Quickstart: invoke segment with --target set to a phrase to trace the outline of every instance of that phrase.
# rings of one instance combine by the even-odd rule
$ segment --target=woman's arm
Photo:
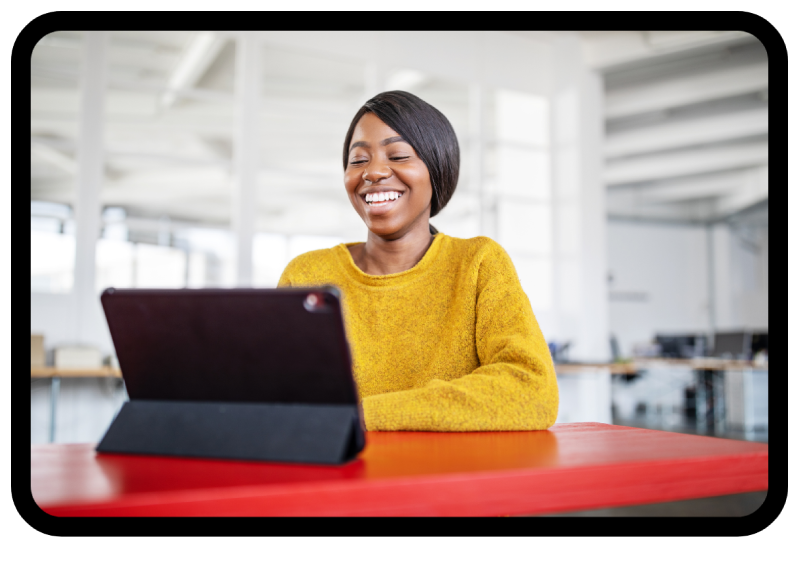
[[[470,374],[451,381],[435,379],[420,388],[365,397],[363,407],[367,430],[485,431],[546,429],[555,423],[558,411],[558,390],[555,371],[546,342],[537,324],[528,299],[521,287],[510,260],[503,250],[489,265],[476,305],[476,348],[481,365]]]

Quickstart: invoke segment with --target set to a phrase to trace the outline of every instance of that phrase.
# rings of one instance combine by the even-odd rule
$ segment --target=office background
[[[766,439],[765,407],[752,402],[766,399],[768,237],[767,190],[767,53],[755,38],[743,32],[178,32],[64,32],[51,33],[38,43],[31,58],[31,309],[32,363],[59,367],[114,365],[113,348],[97,297],[104,287],[177,287],[274,286],[287,261],[304,251],[365,239],[366,229],[351,207],[342,186],[341,145],[352,115],[372,95],[391,88],[412,91],[441,110],[452,122],[462,149],[462,167],[458,188],[450,204],[431,222],[442,232],[456,237],[490,236],[509,251],[558,366],[563,408],[558,421],[604,421]],[[57,415],[52,413],[50,382],[31,379],[31,443],[98,440],[126,395],[117,378],[86,378],[61,383]],[[696,360],[710,356],[751,362],[741,370],[710,372],[664,359]],[[697,403],[708,379],[715,419],[700,428]],[[613,361],[639,363],[634,370],[607,367]],[[730,422],[736,411],[751,418]]]

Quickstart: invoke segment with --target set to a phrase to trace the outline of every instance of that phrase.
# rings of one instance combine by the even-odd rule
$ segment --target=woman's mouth
[[[369,210],[376,213],[388,211],[393,208],[396,202],[403,197],[403,192],[389,190],[391,191],[369,193],[363,196]]]

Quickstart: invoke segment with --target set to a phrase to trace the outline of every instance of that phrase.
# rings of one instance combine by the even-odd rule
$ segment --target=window
[[[496,202],[497,239],[512,259],[524,290],[528,296],[534,309],[546,310],[553,306],[554,265],[553,260],[553,219],[550,142],[549,129],[549,104],[546,98],[525,93],[497,89],[491,99],[494,108],[490,118],[494,120],[494,142],[488,157],[489,184]]]
[[[71,208],[67,205],[56,203],[37,201],[31,201],[31,291],[43,293],[68,293],[72,291],[74,281],[75,247],[74,228]]]

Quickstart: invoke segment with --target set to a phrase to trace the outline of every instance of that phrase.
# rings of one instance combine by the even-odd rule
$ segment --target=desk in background
[[[56,516],[437,516],[548,514],[596,508],[653,503],[768,490],[768,447],[764,444],[593,423],[559,424],[546,431],[453,433],[404,432],[368,432],[366,449],[356,461],[337,467],[124,455],[96,454],[93,444],[35,445],[31,447],[31,493],[42,510]]]
[[[696,414],[696,429],[701,433],[724,430],[725,422],[746,429],[753,429],[756,425],[765,427],[766,413],[741,409],[726,416],[725,408],[738,405],[748,409],[754,393],[763,393],[762,382],[751,388],[753,368],[759,377],[766,377],[766,367],[755,367],[748,362],[713,359],[640,359],[626,363],[600,364],[561,363],[555,365],[559,386],[560,405],[557,423],[589,421],[613,423],[612,406],[616,401],[617,406],[630,406],[627,411],[617,411],[621,415],[627,415],[630,420],[638,402],[646,402],[649,423],[654,426],[663,406],[667,409],[677,405],[683,406],[684,388],[690,387],[697,392],[697,403],[691,408]],[[617,390],[620,399],[614,400],[612,382],[614,376],[622,377],[645,376],[634,389],[641,399],[624,399],[626,392]],[[745,385],[732,388],[725,388],[733,375],[745,377],[738,380]],[[730,391],[743,392],[737,396],[728,395]],[[765,402],[754,405],[760,409],[765,406]],[[653,410],[658,404],[658,417]],[[643,381],[648,387],[641,388]],[[727,398],[731,403],[722,403]]]
[[[669,408],[684,401],[682,392],[686,386],[692,386],[697,395],[692,401],[693,421],[682,424],[701,433],[723,431],[727,428],[749,432],[766,431],[767,421],[766,402],[767,368],[746,362],[711,359],[680,360],[668,359],[645,359],[623,364],[556,364],[560,393],[559,423],[590,421],[612,423],[612,377],[643,375],[649,384],[644,398],[641,379],[629,393],[631,384],[616,382],[613,390],[619,417],[624,424],[681,429],[674,423],[664,421],[664,413],[655,413],[656,404]],[[97,441],[107,426],[101,419],[111,419],[126,397],[118,382],[112,398],[100,398],[101,406],[91,417],[81,413],[71,421],[72,425],[65,430],[61,420],[76,409],[71,404],[68,412],[59,417],[59,399],[64,397],[61,387],[61,380],[86,377],[121,379],[120,370],[110,367],[92,368],[31,367],[31,381],[50,380],[49,397],[37,402],[41,417],[32,442],[63,440]],[[633,408],[639,400],[648,402],[645,422],[639,424],[633,418]],[[637,397],[626,413],[619,411],[634,389]],[[88,386],[80,386],[81,403],[87,403]],[[84,433],[75,435],[75,427],[85,427]],[[765,439],[766,433],[753,435]]]
[[[625,364],[609,365],[610,372],[619,379],[615,380],[614,401],[617,408],[617,416],[623,423],[632,419],[633,407],[638,402],[646,406],[645,412],[647,427],[651,427],[666,419],[662,426],[676,427],[676,408],[680,406],[682,420],[689,420],[688,426],[702,434],[745,434],[748,438],[759,437],[765,439],[768,426],[768,365],[751,362],[709,358],[692,359],[641,359]],[[633,375],[643,378],[630,385]],[[619,410],[628,406],[625,412]]]
[[[755,364],[749,361],[741,361],[712,358],[678,359],[653,358],[651,359],[636,359],[631,362],[590,364],[575,363],[555,364],[556,372],[576,372],[586,368],[607,368],[611,374],[633,374],[654,366],[688,367],[694,370],[744,370],[748,369],[763,370],[768,370],[768,364]]]

